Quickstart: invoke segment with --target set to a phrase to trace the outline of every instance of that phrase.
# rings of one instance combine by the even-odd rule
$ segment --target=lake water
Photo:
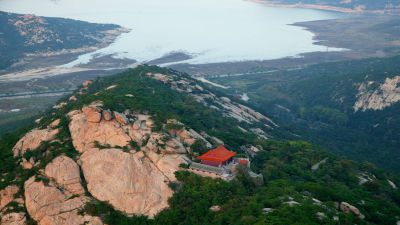
[[[129,33],[121,35],[115,43],[94,53],[81,56],[78,60],[70,64],[70,66],[87,61],[95,54],[115,54],[119,57],[131,58],[143,62],[159,58],[174,52],[183,52],[193,57],[188,60],[179,61],[193,64],[218,62],[273,59],[291,56],[297,56],[301,53],[320,51],[325,51],[326,47],[313,44],[313,34],[300,27],[288,25],[296,22],[340,18],[341,14],[323,11],[304,9],[272,8],[255,2],[239,0],[100,0],[0,0],[0,10],[19,13],[31,13],[43,16],[61,17],[101,23],[115,23],[133,30]]]

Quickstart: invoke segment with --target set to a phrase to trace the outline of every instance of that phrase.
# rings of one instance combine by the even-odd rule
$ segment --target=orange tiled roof
[[[239,162],[239,164],[246,165],[248,165],[249,161],[245,159],[240,159]]]
[[[215,162],[223,162],[228,160],[237,154],[234,152],[230,151],[227,149],[222,145],[214,149],[210,150],[202,155],[198,157],[198,159],[203,160]]]

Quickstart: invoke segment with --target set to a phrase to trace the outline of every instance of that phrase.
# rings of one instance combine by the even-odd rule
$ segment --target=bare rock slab
[[[34,129],[29,132],[16,143],[12,150],[15,157],[18,156],[22,156],[26,151],[30,150],[34,150],[39,147],[42,142],[45,141],[49,141],[54,139],[55,137],[59,132],[59,130],[57,129],[45,128],[47,129]]]
[[[14,196],[17,192],[18,194],[19,189],[18,187],[14,185],[10,185],[5,188],[6,189],[0,190],[0,211],[8,204],[14,200]]]
[[[87,199],[83,197],[74,197],[65,193],[57,187],[51,184],[45,184],[41,181],[35,181],[36,177],[34,176],[25,182],[25,196],[26,208],[30,216],[41,225],[78,225],[87,223],[92,221],[96,222],[91,224],[102,224],[101,220],[97,217],[93,217],[80,215],[79,210],[82,209]]]
[[[152,217],[162,210],[168,207],[168,199],[174,194],[168,185],[168,178],[141,152],[134,154],[126,153],[118,149],[104,149],[102,150],[92,150],[83,154],[81,158],[83,171],[87,184],[88,191],[97,199],[108,202],[115,208],[128,214],[145,215]]]
[[[61,186],[71,193],[74,194],[83,194],[84,190],[81,184],[80,172],[79,167],[71,158],[64,156],[59,156],[46,166],[45,171],[46,176],[53,179]]]

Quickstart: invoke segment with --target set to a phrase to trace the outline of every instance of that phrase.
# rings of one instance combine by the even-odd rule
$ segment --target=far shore
[[[379,14],[386,14],[384,13],[391,14],[396,12],[390,12],[383,10],[365,10],[362,8],[354,8],[356,9],[351,8],[339,7],[322,5],[312,4],[304,4],[300,3],[296,4],[285,4],[279,3],[275,1],[261,0],[247,0],[249,1],[261,4],[272,7],[293,8],[313,9],[337,12],[345,13],[360,14],[366,13]]]

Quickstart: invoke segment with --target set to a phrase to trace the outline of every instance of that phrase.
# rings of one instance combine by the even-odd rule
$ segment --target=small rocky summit
[[[150,116],[141,114],[126,114],[104,109],[98,102],[69,113],[71,121],[69,127],[73,144],[76,150],[82,154],[80,158],[83,173],[87,183],[88,190],[96,199],[108,202],[117,209],[131,215],[146,215],[152,217],[162,210],[168,207],[168,199],[172,196],[173,192],[169,186],[169,182],[176,180],[174,172],[179,170],[179,164],[186,162],[186,149],[181,142],[164,134],[150,131],[153,124]],[[131,147],[134,142],[140,149]],[[135,122],[130,122],[129,117]]]

